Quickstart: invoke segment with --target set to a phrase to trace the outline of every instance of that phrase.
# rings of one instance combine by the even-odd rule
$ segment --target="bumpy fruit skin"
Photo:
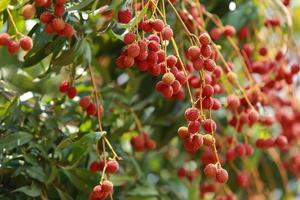
[[[45,6],[47,4],[47,0],[34,0],[35,4],[39,6]]]
[[[281,135],[277,137],[275,141],[275,143],[278,147],[282,149],[286,147],[288,143],[288,141],[286,137],[287,136]]]
[[[119,163],[115,160],[109,160],[108,162],[107,160],[107,165],[106,172],[109,173],[114,173],[118,172],[119,168]]]
[[[101,119],[102,118],[104,110],[103,105],[98,105],[98,109],[96,109],[96,113],[93,115],[96,117],[98,117],[98,112]]]
[[[52,0],[47,0],[46,4],[43,5],[44,8],[49,8],[52,4]]]
[[[236,111],[240,106],[241,102],[240,104],[240,100],[236,95],[232,94],[233,95],[229,95],[227,98],[227,102],[228,106],[232,111]]]
[[[124,40],[124,43],[128,45],[129,44],[133,43],[134,42],[136,38],[136,34],[132,33],[133,32],[129,32],[125,34],[124,38],[123,42]]]
[[[210,72],[214,71],[216,67],[216,65],[215,61],[211,59],[208,59],[204,61],[204,69]]]
[[[244,145],[242,144],[238,144],[236,145],[234,150],[236,155],[241,156],[247,155],[246,154],[246,149]]]
[[[162,78],[162,81],[169,85],[172,85],[175,80],[175,76],[170,72],[166,73],[165,73]]]
[[[249,184],[249,176],[247,172],[239,172],[236,177],[236,184],[240,187],[244,188],[248,186]]]
[[[199,47],[195,46],[191,46],[191,48],[190,46],[187,52],[188,57],[192,59],[191,60],[197,59],[200,55],[201,52]]]
[[[67,92],[68,97],[71,99],[72,99],[76,96],[77,92],[76,88],[73,86],[71,86]]]
[[[190,121],[188,125],[188,131],[191,133],[195,133],[199,131],[201,124],[199,121]]]
[[[95,172],[99,170],[99,163],[97,161],[93,161],[90,165],[89,169],[91,170],[89,171]]]
[[[203,45],[205,46],[211,43],[211,41],[210,37],[208,33],[204,33],[200,34],[199,38],[199,42]]]
[[[61,93],[65,93],[68,92],[68,91],[70,87],[70,83],[68,81],[64,81],[62,82],[61,82],[59,86],[59,90]]]
[[[72,25],[71,25],[67,23],[65,23],[65,26],[63,30],[59,31],[58,30],[58,34],[68,37],[69,37],[73,36],[75,32]]]
[[[60,6],[64,5],[67,1],[68,0],[56,0],[56,5],[60,5]]]
[[[225,36],[230,37],[230,36],[234,36],[236,34],[236,30],[235,27],[234,27],[231,25],[226,25],[224,28],[224,32],[223,32]]]
[[[216,180],[220,183],[226,183],[228,179],[228,174],[226,170],[222,168],[218,169],[217,168],[216,175]]]
[[[46,33],[51,34],[55,33],[55,31],[52,24],[50,23],[46,25],[45,30]]]
[[[211,119],[206,119],[203,124],[203,126],[204,130],[210,133],[214,132],[216,129],[216,123]]]
[[[147,140],[146,138],[146,142],[145,145],[148,150],[154,150],[156,147],[157,146],[155,141],[152,139],[148,138]]]
[[[155,20],[152,25],[152,27],[155,31],[160,32],[163,30],[164,26],[164,22],[160,19],[155,19]]]
[[[205,175],[210,177],[214,177],[216,176],[217,168],[215,164],[209,163],[211,164],[206,165],[204,169],[204,173]]]
[[[137,57],[138,56],[140,52],[140,48],[138,44],[134,43],[129,45],[128,44],[127,51],[127,55],[133,58]]]
[[[65,28],[65,24],[64,20],[59,18],[54,18],[56,19],[53,19],[51,23],[52,23],[53,29],[56,31],[60,31],[64,29]]]
[[[0,33],[0,46],[7,46],[10,40],[10,35],[6,33]]]
[[[162,36],[163,40],[170,40],[173,36],[173,30],[168,26],[166,26],[162,31]]]
[[[107,195],[103,190],[102,185],[98,185],[94,187],[91,195],[89,199],[92,200],[104,200],[107,196]]]
[[[145,149],[145,141],[143,136],[141,135],[137,135],[139,136],[136,136],[132,138],[131,138],[130,142],[133,147],[135,151],[140,152],[144,151]]]
[[[182,178],[186,176],[186,170],[182,167],[181,167],[177,170],[177,174],[179,178]]]
[[[81,98],[80,102],[80,106],[85,109],[87,109],[91,103],[91,100],[89,96],[85,96]]]
[[[221,37],[222,31],[218,28],[214,28],[210,31],[210,35],[213,40],[217,40]]]
[[[201,55],[206,58],[209,58],[212,54],[213,53],[212,50],[211,46],[208,45],[206,46],[203,45],[201,48]]]
[[[96,110],[96,105],[93,103],[89,103],[91,104],[87,107],[87,111],[86,109],[88,115],[95,115],[97,111]]]
[[[268,53],[268,49],[265,47],[263,47],[259,49],[259,54],[262,56],[266,56]]]
[[[64,6],[58,5],[56,5],[55,8],[54,14],[59,17],[63,16],[65,12],[65,10]]]
[[[24,6],[22,10],[22,14],[25,19],[29,19],[33,18],[36,12],[36,10],[34,6],[30,4],[28,4]]]
[[[178,135],[181,139],[185,139],[189,137],[190,137],[190,133],[188,132],[188,128],[186,127],[180,127],[178,130]]]
[[[43,12],[40,16],[40,21],[43,23],[47,24],[51,22],[51,20],[55,17],[49,12]]]
[[[24,37],[20,39],[20,44],[21,48],[25,51],[29,51],[31,50],[33,46],[33,42],[31,38],[28,36],[24,36]]]
[[[102,188],[104,192],[108,194],[112,194],[113,192],[113,183],[112,182],[108,180],[104,180],[102,183]]]
[[[203,96],[207,97],[211,97],[214,93],[214,89],[211,85],[207,84],[203,87],[203,93],[202,91]]]
[[[120,10],[118,13],[118,19],[120,23],[128,24],[130,21],[132,17],[132,14],[130,10],[128,9],[124,10]]]
[[[8,51],[9,53],[13,55],[15,54],[19,51],[20,47],[19,41],[16,41],[10,40],[7,45]]]
[[[198,119],[199,117],[199,112],[197,108],[188,108],[185,112],[185,118],[189,121],[194,121]]]

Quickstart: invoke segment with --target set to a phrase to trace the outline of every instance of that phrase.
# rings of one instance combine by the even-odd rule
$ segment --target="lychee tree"
[[[175,200],[216,199],[221,200],[244,199],[293,199],[299,196],[300,155],[299,150],[300,139],[299,60],[299,39],[300,25],[298,21],[300,6],[296,0],[237,1],[157,0],[0,0],[0,7],[0,159],[0,199],[88,199],[93,200],[116,199]]]

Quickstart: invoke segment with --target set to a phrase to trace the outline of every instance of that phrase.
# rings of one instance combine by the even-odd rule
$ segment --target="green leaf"
[[[34,183],[30,186],[25,186],[18,188],[12,192],[21,192],[27,195],[27,196],[34,197],[40,196],[41,192],[41,190],[39,186],[35,183]]]
[[[228,13],[224,20],[225,22],[225,24],[229,24],[232,25],[238,30],[242,27],[250,20],[252,20],[256,18],[258,14],[257,9],[257,7],[253,4],[254,3],[250,1],[240,6],[236,10],[232,12],[228,12]]]
[[[83,58],[81,59],[83,59],[82,63],[84,63],[81,65],[85,66],[90,65],[92,61],[92,53],[91,48],[89,44],[86,40],[84,40],[83,45],[83,50],[82,55],[83,53]]]
[[[0,3],[0,12],[1,12],[7,8],[10,2],[10,0],[1,0]]]
[[[33,55],[27,58],[25,56],[25,62],[24,60],[23,66],[24,68],[29,67],[30,67],[36,64],[52,53],[56,54],[57,53],[61,50],[65,43],[66,39],[65,37],[59,37],[52,41],[48,42],[48,43],[45,47],[38,51]]]
[[[110,176],[110,180],[113,182],[114,186],[120,186],[124,185],[129,182],[132,181],[136,180],[135,179],[134,177],[126,175],[122,175],[118,174],[116,175],[112,175]]]
[[[27,143],[31,140],[33,136],[31,134],[24,132],[19,132],[15,133],[12,133],[8,135],[3,138],[0,139],[0,149],[12,149]]]
[[[69,49],[62,52],[60,56],[52,61],[53,64],[56,65],[62,66],[67,65],[73,62],[78,55],[82,55],[80,53],[80,49],[82,48],[83,40],[78,40],[80,41],[77,41],[75,45],[74,45]]]
[[[70,167],[74,167],[92,148],[93,144],[97,144],[95,143],[106,133],[104,132],[94,132],[86,134],[77,141],[75,142],[73,141],[74,137],[73,134],[71,138],[65,139],[63,143],[60,143],[59,148],[66,147],[71,145],[71,149],[69,154],[68,156],[68,160],[72,166]]]
[[[37,180],[41,182],[45,182],[47,179],[47,177],[44,171],[43,172],[43,168],[39,166],[32,166],[34,167],[30,167],[26,169],[27,174],[32,178]]]
[[[53,182],[56,178],[58,174],[58,171],[56,166],[54,165],[53,164],[50,168],[50,175],[48,176],[46,181],[44,182],[47,184],[49,184]]]
[[[72,200],[72,197],[67,193],[63,191],[56,187],[55,188],[57,191],[61,200]]]
[[[138,196],[142,197],[153,196],[158,196],[159,194],[157,190],[154,186],[150,186],[151,185],[147,186],[138,186],[136,187],[132,190],[127,193],[128,196]]]
[[[95,1],[93,0],[83,0],[85,1],[81,1],[80,3],[73,6],[69,8],[68,7],[68,11],[80,10],[88,6]]]
[[[108,31],[109,34],[112,34],[110,35],[119,40],[121,40],[123,41],[123,36],[116,33],[110,28]]]
[[[112,10],[116,10],[123,2],[122,0],[112,0],[111,4],[110,2],[110,7]]]
[[[81,191],[88,192],[86,193],[90,192],[93,187],[98,183],[100,178],[100,174],[94,173],[86,169],[68,169],[70,170],[64,169],[63,171],[64,173],[75,187]]]

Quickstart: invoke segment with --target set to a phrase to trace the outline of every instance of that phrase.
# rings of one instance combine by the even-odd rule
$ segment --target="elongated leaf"
[[[82,48],[83,40],[80,40],[71,48],[67,50],[62,52],[60,56],[52,61],[53,64],[56,65],[62,66],[67,65],[73,62],[74,62],[75,58],[80,55],[80,49]]]
[[[43,168],[39,166],[33,166],[35,167],[30,167],[27,169],[26,170],[27,174],[34,179],[39,180],[41,182],[45,182],[47,178],[47,177],[44,171],[43,172]]]
[[[21,192],[31,197],[36,197],[40,195],[41,194],[41,190],[39,186],[38,188],[38,185],[34,183],[30,186],[25,186],[18,188],[12,192]]]
[[[53,41],[48,43],[45,47],[38,51],[37,52],[37,53],[28,58],[25,58],[23,65],[24,68],[33,66],[52,53],[54,53],[54,54],[60,51],[64,45],[66,40],[66,38],[64,37],[58,37]]]
[[[94,133],[90,133],[86,134],[77,141],[76,142],[72,141],[73,137],[73,134],[72,136],[69,140],[69,138],[65,139],[63,143],[62,142],[60,146],[57,150],[61,149],[62,147],[66,147],[70,146],[71,148],[70,152],[68,156],[68,160],[72,166],[74,166],[91,150],[94,143],[95,144],[102,137],[105,132],[92,132]]]
[[[10,0],[1,0],[0,3],[0,12],[1,12],[7,8],[10,2]]]
[[[5,148],[6,149],[12,149],[27,143],[31,140],[33,136],[31,134],[24,132],[17,132],[19,133],[14,133],[10,134],[5,137],[0,139],[0,148],[1,150]]]
[[[56,187],[55,188],[57,191],[61,200],[72,200],[72,197],[67,193],[63,191]]]
[[[84,0],[86,1],[81,1],[80,3],[73,6],[68,9],[68,11],[80,10],[88,6],[96,0]]]
[[[98,174],[91,172],[86,169],[70,169],[68,170],[64,169],[63,171],[66,175],[70,181],[75,187],[81,191],[88,192],[90,192],[93,187],[94,186],[99,182],[100,174]]]
[[[154,196],[158,196],[159,194],[157,190],[154,186],[137,186],[137,187],[127,193],[128,196],[137,196],[141,197]]]

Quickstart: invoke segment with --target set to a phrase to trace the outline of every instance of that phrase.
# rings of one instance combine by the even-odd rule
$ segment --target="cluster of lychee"
[[[256,147],[261,149],[265,149],[277,146],[279,148],[283,150],[287,148],[288,142],[288,141],[287,137],[283,135],[280,135],[275,139],[272,138],[262,139],[263,138],[257,139],[256,143]]]
[[[228,179],[228,174],[226,170],[222,168],[220,164],[218,163],[211,163],[207,165],[206,165],[204,169],[204,173],[207,177],[211,177],[215,179],[217,182],[222,183],[226,183]]]
[[[156,86],[156,90],[162,93],[165,98],[169,99],[174,98],[179,99],[183,99],[185,95],[181,85],[185,83],[186,79],[183,71],[178,70],[180,64],[177,57],[173,55],[167,56],[165,52],[161,47],[161,43],[168,41],[173,37],[173,32],[171,28],[167,25],[160,19],[147,19],[145,18],[139,23],[138,28],[144,32],[150,34],[147,38],[139,39],[135,33],[131,32],[126,33],[123,40],[126,45],[125,49],[117,60],[116,63],[119,68],[132,67],[135,63],[140,71],[146,71],[152,75],[155,76],[163,75],[162,81],[159,81]],[[119,20],[123,23],[128,23],[130,20],[128,10],[119,12]]]
[[[112,196],[113,192],[113,184],[112,182],[108,180],[104,180],[98,185],[94,187],[90,195],[89,200],[103,200]],[[118,172],[119,170],[119,165],[118,161],[114,160],[107,160],[106,163],[106,167],[105,165],[105,161],[101,160],[103,161],[98,162],[96,161],[92,162],[90,166],[90,170],[93,172],[100,171],[104,171],[104,167],[105,169],[105,173],[109,174],[113,174]]]
[[[230,25],[227,25],[222,28],[216,27],[215,27],[210,30],[210,36],[213,40],[217,40],[221,38],[221,36],[230,37],[234,36],[236,34],[236,30],[234,26]]]
[[[156,147],[156,142],[152,139],[151,139],[147,133],[143,132],[138,135],[132,138],[131,138],[130,142],[134,150],[138,152],[142,152],[146,150],[154,150]]]
[[[184,142],[184,146],[185,150],[191,153],[194,153],[204,144],[208,146],[212,146],[215,142],[213,136],[209,134],[214,132],[216,129],[216,123],[211,119],[202,119],[197,108],[193,107],[189,108],[185,111],[185,118],[186,118],[188,122],[188,126],[187,127],[183,126],[178,129],[178,135]],[[204,131],[210,133],[203,136],[198,133],[200,130],[201,126],[203,127]]]
[[[49,34],[53,34],[55,33],[64,36],[69,37],[73,36],[75,32],[72,25],[68,23],[66,23],[62,17],[64,15],[65,11],[65,4],[67,0],[56,0],[55,3],[51,3],[50,6],[52,5],[54,9],[54,13],[53,13],[46,11],[41,14],[39,18],[40,18],[40,21],[46,25],[45,28],[45,32],[47,32]]]
[[[81,98],[80,102],[80,106],[86,111],[87,115],[91,116],[95,116],[98,117],[98,114],[101,118],[103,115],[104,109],[102,104],[99,105],[97,109],[97,106],[95,102],[94,104],[89,96],[85,96]]]
[[[177,176],[180,178],[187,178],[187,180],[191,182],[196,178],[197,178],[198,175],[199,177],[199,172],[197,168],[195,169],[191,169],[187,167],[183,166],[184,167],[180,167],[177,171]]]
[[[112,182],[108,180],[104,180],[98,185],[94,187],[89,197],[89,200],[104,200],[108,198],[111,198],[112,195],[114,190],[113,188],[113,184]]]
[[[119,170],[119,165],[118,161],[114,160],[107,160],[106,165],[105,173],[112,174],[117,173]],[[91,170],[89,171],[95,172],[99,171],[103,171],[105,166],[105,162],[106,161],[102,160],[98,162],[97,161],[93,161],[90,165],[89,169]]]
[[[96,103],[92,102],[91,98],[89,96],[85,96],[81,98],[79,103],[82,108],[86,111],[88,116],[94,116],[98,117],[98,114],[101,118],[102,117],[104,110],[103,105],[101,104],[97,107]],[[72,86],[70,82],[66,81],[62,81],[59,86],[59,90],[61,93],[65,93],[71,99],[73,99],[77,94],[77,92],[76,87]]]
[[[232,161],[238,157],[250,156],[252,155],[254,151],[253,147],[249,144],[243,143],[239,143],[234,146],[236,147],[231,148],[226,151],[226,157],[227,161]]]
[[[23,36],[18,40],[14,38],[16,37],[11,36],[7,33],[0,33],[0,46],[6,46],[9,53],[13,55],[17,53],[20,49],[21,48],[25,51],[29,51],[31,50],[33,46],[33,42],[31,38],[32,37],[27,36]]]
[[[40,21],[46,25],[45,30],[47,33],[51,34],[55,33],[64,36],[69,37],[73,36],[74,32],[73,26],[68,23],[65,22],[62,17],[64,15],[65,11],[65,4],[68,0],[34,0],[35,5],[38,6],[48,9],[53,8],[54,12],[52,13],[47,11],[43,12],[40,16]],[[25,19],[29,19],[33,18],[36,12],[35,6],[31,4],[28,4],[23,7],[22,11],[22,15],[23,15]]]
[[[68,94],[66,95],[71,99],[72,99],[77,95],[77,91],[75,87],[71,85],[71,83],[67,81],[62,81],[59,86],[59,91],[62,93]]]

